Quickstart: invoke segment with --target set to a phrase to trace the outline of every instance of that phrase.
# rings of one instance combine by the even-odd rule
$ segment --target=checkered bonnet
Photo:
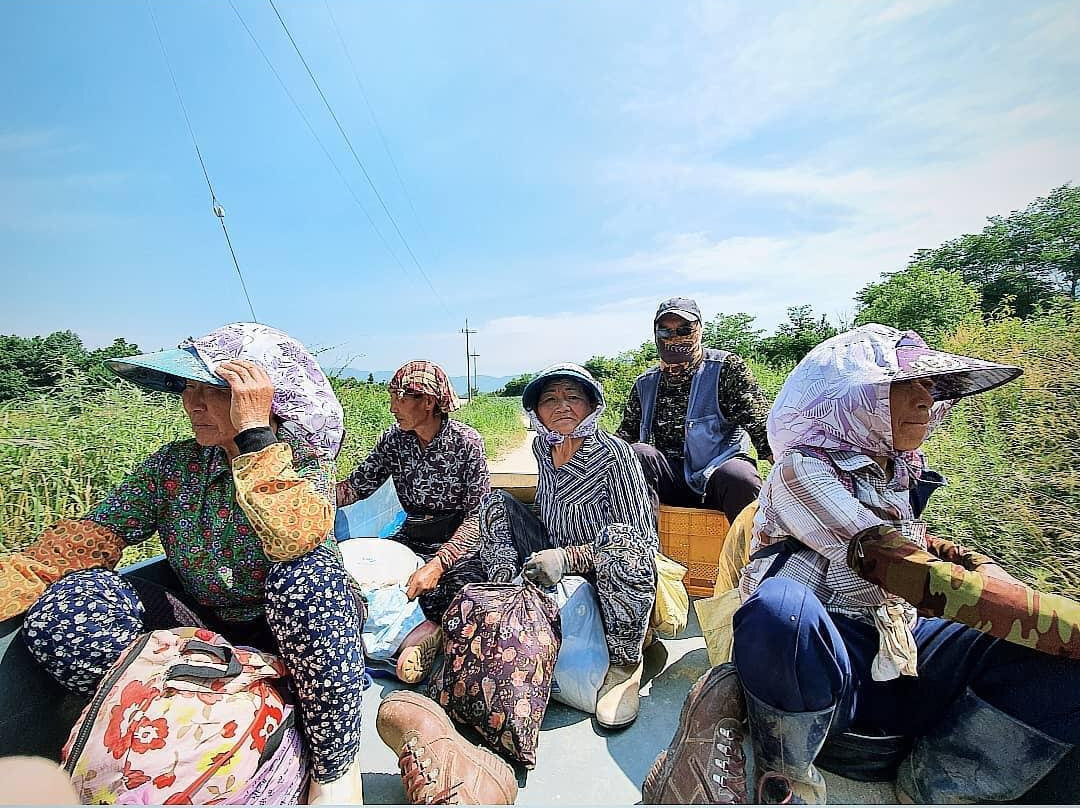
[[[461,403],[445,371],[435,363],[425,360],[411,360],[396,371],[388,386],[391,393],[402,394],[420,394],[433,396],[440,410],[444,413],[452,412],[460,407]]]

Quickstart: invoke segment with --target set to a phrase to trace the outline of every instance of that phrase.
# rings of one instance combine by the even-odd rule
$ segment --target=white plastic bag
[[[401,543],[386,539],[352,539],[339,543],[345,567],[358,584],[367,602],[367,613],[362,634],[366,654],[370,659],[386,661],[394,656],[405,637],[426,619],[417,600],[409,601],[405,593],[405,584],[412,573],[423,564],[418,555]]]
[[[609,658],[599,606],[594,587],[586,579],[576,576],[566,576],[556,586],[554,595],[560,609],[562,632],[562,643],[555,666],[551,698],[589,714],[595,713],[596,697],[609,668]]]

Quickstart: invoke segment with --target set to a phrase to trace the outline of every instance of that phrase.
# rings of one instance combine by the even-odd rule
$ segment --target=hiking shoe
[[[456,730],[444,710],[435,702],[417,693],[403,690],[391,693],[382,702],[378,711],[376,727],[379,737],[399,756],[399,768],[407,799],[413,804],[513,804],[517,794],[517,783],[512,768],[494,753],[469,743]]]
[[[747,802],[746,756],[743,750],[746,710],[742,688],[733,665],[729,663],[714,668],[701,677],[690,691],[681,711],[678,727],[669,747],[655,761],[642,786],[643,803],[648,804],[743,804]]]
[[[400,648],[395,667],[395,674],[400,681],[409,684],[415,684],[424,680],[429,674],[442,643],[442,632],[438,625],[429,621],[417,628],[431,627],[423,631],[415,631],[406,639],[411,643]]]
[[[635,665],[610,666],[597,696],[595,715],[598,724],[605,729],[619,729],[627,727],[635,721],[639,712],[640,700],[639,692],[643,670],[643,662],[639,662]]]

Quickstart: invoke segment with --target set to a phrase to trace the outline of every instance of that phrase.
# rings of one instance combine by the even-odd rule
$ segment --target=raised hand
[[[274,388],[269,376],[263,367],[249,360],[235,359],[220,364],[214,372],[228,383],[231,390],[230,420],[238,433],[248,429],[259,427],[269,427]]]

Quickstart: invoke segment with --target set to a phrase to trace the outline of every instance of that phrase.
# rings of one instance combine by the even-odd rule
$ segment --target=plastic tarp
[[[400,543],[387,539],[358,538],[340,543],[345,568],[357,582],[367,602],[367,613],[362,633],[366,653],[369,658],[384,661],[392,658],[407,635],[425,620],[418,600],[408,601],[404,587],[409,577],[422,563],[420,557]]]
[[[388,480],[379,489],[368,498],[336,510],[335,535],[339,541],[360,537],[386,537],[392,535],[404,519],[404,512],[398,499],[392,480]]]

